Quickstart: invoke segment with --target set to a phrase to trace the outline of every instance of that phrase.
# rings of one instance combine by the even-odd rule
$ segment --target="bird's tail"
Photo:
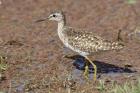
[[[113,42],[104,42],[101,44],[100,45],[98,48],[100,50],[119,50],[123,48],[124,47],[123,43],[119,42],[120,41],[117,41]]]
[[[105,41],[103,43],[102,42],[98,48],[100,50],[119,50],[123,48],[124,47],[124,43],[121,37],[120,36],[121,30],[119,30],[117,40],[113,42]]]
[[[112,45],[112,49],[122,49],[124,47],[124,43],[121,37],[121,34],[122,30],[119,30],[117,40],[116,42],[112,42],[111,47]]]
[[[118,50],[123,48],[124,46],[125,45],[121,42],[117,41],[118,42],[112,42],[110,48],[113,50]]]

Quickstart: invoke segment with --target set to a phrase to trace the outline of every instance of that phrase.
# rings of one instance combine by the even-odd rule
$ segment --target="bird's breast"
[[[62,41],[65,46],[68,46],[68,40],[65,34],[64,34],[62,29],[58,29],[58,35],[61,41]]]

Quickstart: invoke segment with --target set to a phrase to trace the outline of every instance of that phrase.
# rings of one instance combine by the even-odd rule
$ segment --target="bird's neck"
[[[61,32],[62,31],[64,26],[65,26],[65,21],[63,20],[59,22],[58,23],[58,32]]]
[[[66,18],[64,14],[63,13],[63,18],[59,21],[58,22],[58,33],[62,33],[63,29],[66,24]]]
[[[58,32],[58,35],[60,39],[63,43],[65,42],[64,39],[65,35],[64,37],[64,33],[65,21],[62,21],[58,22],[58,30],[57,28]]]

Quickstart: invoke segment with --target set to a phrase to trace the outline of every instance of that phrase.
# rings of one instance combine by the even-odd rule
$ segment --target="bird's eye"
[[[53,17],[56,17],[56,15],[53,15]]]

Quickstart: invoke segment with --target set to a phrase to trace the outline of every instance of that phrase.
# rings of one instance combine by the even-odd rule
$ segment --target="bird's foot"
[[[88,66],[85,66],[84,75],[84,76],[87,81],[89,79],[88,74],[89,76],[89,70]]]
[[[70,54],[66,55],[63,55],[63,58],[74,59],[74,56]]]
[[[72,56],[68,55],[63,55],[63,58],[70,58]]]
[[[95,82],[97,79],[97,69],[98,68],[94,67],[94,72],[95,70],[94,74],[94,78],[93,78]]]
[[[87,62],[91,62],[89,63],[93,66],[94,70],[93,79],[95,82],[97,78],[96,74],[97,76],[97,67],[86,55],[85,58],[89,61]]]

